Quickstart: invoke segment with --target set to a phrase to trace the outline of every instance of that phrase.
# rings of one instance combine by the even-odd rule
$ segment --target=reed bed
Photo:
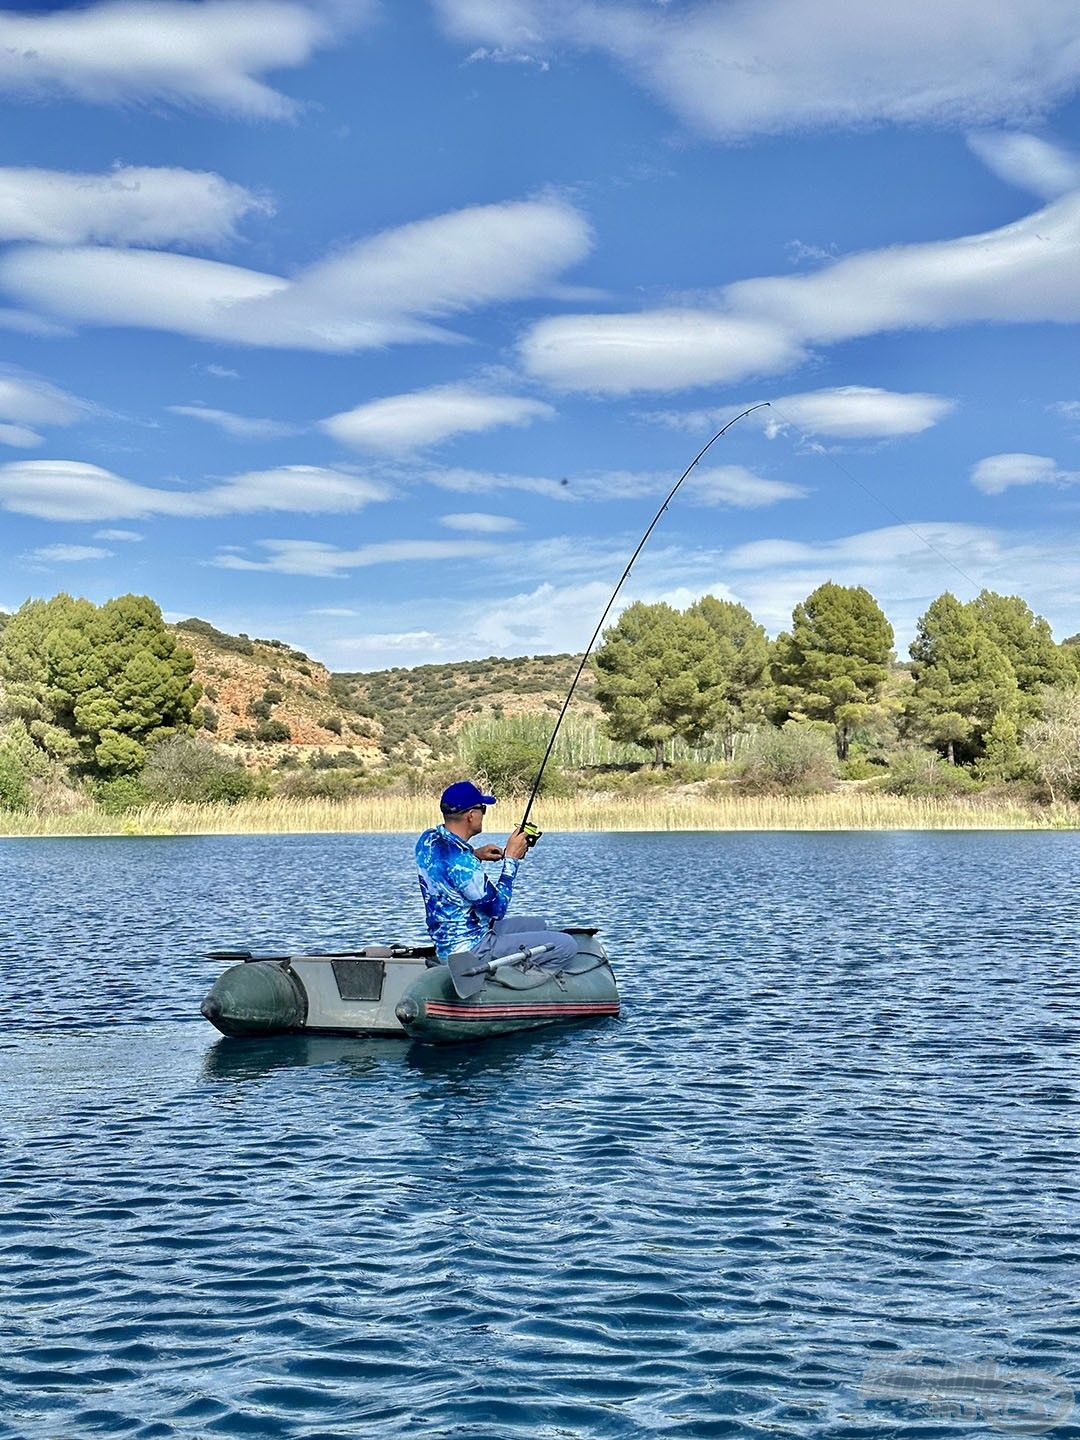
[[[854,788],[820,796],[706,796],[693,791],[629,796],[590,793],[541,800],[534,817],[550,831],[923,830],[1070,829],[1080,827],[1080,805],[1039,808],[1009,801],[900,797]],[[437,807],[429,797],[370,795],[337,800],[276,798],[225,805],[160,804],[114,816],[91,809],[57,816],[0,815],[0,835],[14,837],[191,835],[210,834],[418,832],[438,820]],[[497,836],[517,820],[519,802],[508,799],[491,819],[490,830]]]

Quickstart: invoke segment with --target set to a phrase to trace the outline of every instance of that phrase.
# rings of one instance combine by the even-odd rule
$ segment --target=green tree
[[[879,700],[889,672],[894,638],[892,627],[874,598],[864,587],[844,587],[827,581],[793,609],[791,633],[783,632],[775,643],[771,671],[777,687],[778,719],[822,719],[833,725],[838,758],[845,759],[854,730],[865,721]]]
[[[51,675],[48,654],[49,639],[62,628],[79,623],[84,614],[93,608],[89,602],[61,594],[49,600],[28,600],[9,620],[0,639],[0,719],[22,723],[35,743],[45,754],[65,764],[75,763],[79,757],[79,749],[72,727],[59,723],[51,691]]]
[[[639,602],[631,605],[606,633],[595,662],[599,672],[596,695],[606,717],[609,735],[616,740],[628,741],[653,750],[655,765],[664,766],[664,743],[677,735],[692,745],[700,744],[726,705],[716,633],[700,614],[681,613],[667,604],[647,605]]]
[[[971,605],[985,632],[1007,658],[1013,668],[1020,693],[1020,716],[1033,716],[1039,713],[1041,692],[1045,687],[1066,684],[1070,671],[1069,661],[1055,642],[1048,621],[1034,613],[1025,601],[1017,596],[1006,596],[984,589]]]
[[[32,736],[47,752],[99,775],[133,772],[142,766],[147,742],[192,730],[192,714],[200,692],[190,679],[195,661],[164,626],[158,606],[146,597],[126,595],[98,607],[62,594],[49,601],[30,602],[13,617],[0,642],[0,677],[8,713],[24,720]]]
[[[913,661],[913,687],[905,709],[909,730],[944,753],[950,762],[974,758],[981,752],[985,736],[1000,711],[1013,718],[1018,714],[1019,689],[1011,663],[983,628],[977,612],[947,592],[934,601],[920,620],[910,651]]]
[[[1020,745],[1017,718],[1003,709],[997,713],[992,724],[985,734],[983,753],[975,763],[974,770],[979,779],[995,782],[999,782],[1031,778],[1034,768],[1033,760]]]
[[[703,618],[716,636],[722,696],[714,702],[711,728],[719,735],[726,760],[734,757],[735,737],[751,725],[764,720],[769,684],[769,643],[764,627],[755,622],[749,610],[743,605],[707,595],[690,607],[686,614]]]

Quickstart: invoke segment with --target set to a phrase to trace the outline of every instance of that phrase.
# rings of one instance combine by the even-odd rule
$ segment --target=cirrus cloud
[[[590,226],[573,207],[557,199],[536,199],[466,208],[381,232],[307,268],[291,279],[203,258],[158,251],[91,247],[16,247],[0,260],[0,287],[19,300],[22,310],[77,324],[136,327],[246,345],[343,353],[403,341],[451,341],[460,338],[430,322],[456,313],[550,292],[559,273],[587,255],[593,241]]]
[[[526,398],[482,393],[464,385],[448,385],[375,400],[320,421],[321,428],[338,441],[358,449],[394,454],[426,447],[460,434],[483,432],[503,425],[528,425],[535,419],[550,419],[555,413],[550,404]]]
[[[1040,113],[1080,86],[1080,42],[1072,0],[999,0],[990,8],[981,0],[909,0],[902,6],[853,5],[847,0],[755,0],[755,4],[709,0],[693,5],[646,6],[627,0],[433,0],[446,28],[465,43],[492,47],[495,59],[516,55],[543,62],[564,49],[597,51],[607,56],[695,128],[721,141],[812,128],[861,126],[876,123],[982,124]]]
[[[1025,453],[1004,453],[982,458],[971,470],[971,483],[984,494],[999,495],[1009,488],[1043,484],[1062,486],[1080,483],[1080,472],[1063,470],[1053,458]]]
[[[769,410],[757,410],[746,418],[773,436],[789,424],[808,435],[838,439],[879,439],[918,434],[930,428],[955,411],[956,401],[928,393],[895,393],[876,387],[849,385],[784,396],[768,400]],[[744,404],[688,411],[646,412],[643,418],[678,429],[701,433],[723,425],[747,408]]]
[[[163,489],[136,483],[93,465],[75,461],[21,461],[0,465],[0,508],[50,521],[102,521],[141,518],[156,515],[191,518],[265,511],[304,513],[353,513],[367,504],[390,499],[393,491],[380,482],[321,467],[293,466],[244,473],[200,490]]]
[[[11,167],[0,168],[0,240],[37,242],[52,245],[79,245],[87,242],[144,245],[220,242],[234,237],[237,224],[248,212],[272,213],[269,202],[211,172],[198,172],[177,168],[157,168],[117,165],[110,172],[94,174]]]
[[[347,23],[360,22],[374,12],[367,0],[351,0],[335,5],[297,0],[109,0],[79,8],[63,7],[50,14],[0,13],[0,92],[33,99],[61,95],[98,103],[165,102],[203,107],[254,118],[283,119],[296,114],[298,107],[261,78],[269,71],[302,65],[320,48],[336,41]]]

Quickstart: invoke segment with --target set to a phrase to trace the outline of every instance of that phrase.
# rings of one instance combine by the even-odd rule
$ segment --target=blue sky
[[[198,614],[229,630],[285,639],[341,670],[581,648],[658,500],[713,430],[745,404],[772,402],[717,443],[664,519],[634,572],[625,597],[686,603],[707,591],[744,601],[773,634],[822,580],[868,585],[885,606],[904,652],[919,614],[946,587],[966,598],[983,586],[1025,596],[1062,637],[1080,630],[1080,365],[1080,14],[1073,0],[915,0],[889,11],[839,0],[593,0],[143,0],[0,11],[0,608],[64,589],[98,600],[129,590],[153,594],[170,618]]]

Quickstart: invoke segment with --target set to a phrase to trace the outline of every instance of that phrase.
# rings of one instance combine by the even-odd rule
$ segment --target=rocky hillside
[[[315,747],[348,745],[355,750],[381,754],[379,726],[369,719],[343,711],[341,701],[331,693],[331,674],[323,665],[282,642],[230,635],[199,619],[189,619],[171,627],[196,659],[194,677],[203,689],[202,711],[204,732],[218,741],[267,749],[285,744]]]
[[[557,712],[573,676],[579,658],[571,655],[501,658],[362,673],[332,673],[323,665],[280,641],[230,635],[197,618],[170,627],[196,658],[195,678],[203,687],[204,732],[219,741],[242,746],[253,763],[272,763],[284,746],[336,749],[347,747],[374,764],[397,758],[412,760],[446,752],[460,727],[474,718]],[[587,669],[575,696],[575,714],[597,713],[594,676]]]

